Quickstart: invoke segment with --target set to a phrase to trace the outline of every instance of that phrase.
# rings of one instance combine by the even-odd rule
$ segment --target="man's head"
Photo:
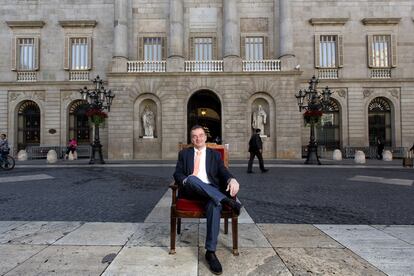
[[[254,131],[256,131],[256,133],[260,133],[261,131],[262,130],[258,128]]]
[[[1,136],[0,136],[2,140],[5,140],[6,138],[6,134],[1,134]]]
[[[203,128],[204,127],[198,126],[200,125],[196,125],[191,128],[191,141],[195,148],[200,149],[204,148],[206,146],[206,142],[207,138],[206,134]]]

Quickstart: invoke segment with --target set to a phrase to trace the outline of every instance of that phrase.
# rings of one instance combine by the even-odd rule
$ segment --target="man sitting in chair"
[[[205,257],[210,267],[210,270],[215,274],[222,274],[222,267],[215,253],[220,227],[220,221],[222,206],[224,204],[232,208],[237,215],[240,214],[241,204],[235,200],[226,196],[222,191],[229,192],[231,197],[235,197],[239,190],[239,184],[237,181],[224,165],[219,152],[206,147],[206,141],[207,137],[204,130],[201,126],[197,125],[192,127],[191,132],[191,140],[194,147],[187,148],[180,151],[174,175],[174,179],[178,184],[180,188],[180,197],[195,200],[202,200],[206,202],[205,207],[207,222],[207,230],[205,246],[207,251]]]

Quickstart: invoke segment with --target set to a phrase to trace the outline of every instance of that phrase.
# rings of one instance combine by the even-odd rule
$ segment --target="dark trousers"
[[[255,156],[257,156],[257,157],[259,161],[259,166],[261,171],[263,171],[265,170],[264,165],[262,154],[260,151],[256,151],[254,152],[250,152],[250,158],[248,163],[248,167],[247,171],[252,171],[252,167]]]
[[[207,231],[206,235],[205,248],[210,251],[216,251],[217,244],[220,227],[220,222],[222,206],[220,202],[227,196],[222,193],[214,186],[210,184],[205,183],[198,178],[192,175],[187,178],[186,182],[182,188],[182,196],[189,199],[196,200],[202,200],[206,202],[205,209],[207,221]]]
[[[69,146],[71,147],[67,147],[66,154],[69,154],[69,152],[72,152],[72,155],[76,150],[76,148],[74,147]]]

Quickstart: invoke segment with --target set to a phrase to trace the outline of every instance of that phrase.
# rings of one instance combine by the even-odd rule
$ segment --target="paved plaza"
[[[177,253],[169,256],[169,209],[172,194],[167,188],[175,162],[137,162],[133,163],[115,162],[102,166],[87,166],[85,159],[78,162],[61,162],[55,166],[45,166],[44,160],[19,163],[14,171],[0,173],[0,275],[210,275],[204,256],[205,220],[183,220],[182,234],[177,237]],[[231,169],[241,184],[239,198],[244,206],[239,221],[239,240],[240,256],[231,255],[231,228],[228,236],[221,232],[217,254],[223,265],[224,275],[414,275],[414,184],[414,169],[403,169],[399,160],[390,163],[370,161],[366,166],[357,166],[350,162],[335,163],[326,161],[324,166],[304,166],[299,162],[268,161],[269,174],[258,173],[247,175],[245,161],[231,162]]]

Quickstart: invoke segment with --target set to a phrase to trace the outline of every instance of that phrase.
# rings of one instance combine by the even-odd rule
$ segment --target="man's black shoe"
[[[263,168],[262,173],[265,173],[269,171],[269,169],[264,169]]]
[[[240,213],[242,205],[240,203],[233,199],[227,197],[221,201],[222,203],[227,205],[227,206],[231,207],[234,212],[237,216],[241,214]]]
[[[253,173],[253,171],[247,171],[248,175],[249,174]]]
[[[217,275],[223,274],[222,273],[222,268],[221,264],[216,255],[214,251],[206,251],[205,257],[207,262],[209,265],[211,272]]]

